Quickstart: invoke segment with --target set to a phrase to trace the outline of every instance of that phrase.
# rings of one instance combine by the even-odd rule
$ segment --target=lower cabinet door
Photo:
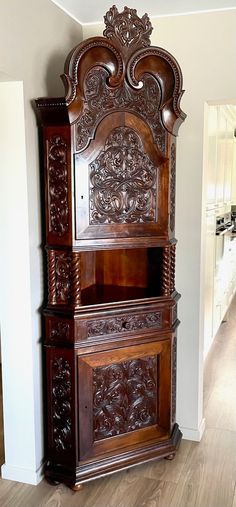
[[[78,355],[78,383],[79,433],[79,460],[90,460],[105,454],[111,454],[117,452],[125,452],[127,448],[141,446],[168,438],[170,434],[171,379],[171,340],[165,340],[102,352]]]

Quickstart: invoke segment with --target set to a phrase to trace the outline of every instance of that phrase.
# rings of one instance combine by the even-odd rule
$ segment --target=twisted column
[[[171,247],[171,251],[170,268],[170,284],[171,294],[175,289],[175,269],[176,251],[176,246],[174,243]]]
[[[165,296],[169,296],[171,292],[171,284],[170,267],[171,259],[170,250],[170,246],[168,246],[163,248],[162,272],[162,281],[161,285],[162,293]]]
[[[53,250],[48,250],[47,253],[48,274],[48,304],[56,304],[56,260],[55,251]]]
[[[71,296],[73,305],[76,306],[81,305],[81,262],[80,253],[76,252],[72,253],[71,274],[71,281],[72,285]]]

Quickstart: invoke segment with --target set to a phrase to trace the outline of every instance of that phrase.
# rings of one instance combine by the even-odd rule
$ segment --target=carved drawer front
[[[101,353],[87,354],[78,358],[79,412],[79,455],[81,460],[122,449],[125,445],[140,444],[150,439],[159,440],[167,436],[170,429],[171,387],[170,372],[171,366],[170,339],[160,342],[123,348]]]
[[[113,337],[115,341],[123,338],[124,337],[143,335],[154,331],[155,333],[170,330],[177,319],[173,320],[173,316],[172,305],[164,307],[158,307],[150,309],[144,309],[135,312],[131,310],[128,312],[122,312],[101,314],[91,314],[91,316],[80,316],[75,322],[75,341],[79,342],[86,341],[85,342],[111,340]]]
[[[76,332],[77,340],[90,340],[109,339],[113,336],[117,338],[124,336],[140,333],[144,333],[150,331],[156,331],[167,327],[167,319],[165,313],[161,308],[147,311],[119,313],[115,314],[95,316],[91,315],[91,317],[81,318],[76,322]]]

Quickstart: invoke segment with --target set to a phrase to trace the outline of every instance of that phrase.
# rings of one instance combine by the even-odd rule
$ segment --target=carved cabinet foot
[[[83,485],[81,484],[73,484],[75,485],[71,485],[70,488],[71,489],[74,491],[78,492],[79,491],[83,488]]]
[[[60,481],[57,481],[46,475],[45,474],[45,478],[48,483],[53,486],[56,486],[60,484]]]
[[[175,457],[175,453],[173,453],[169,454],[169,455],[164,458],[168,460],[173,460]]]

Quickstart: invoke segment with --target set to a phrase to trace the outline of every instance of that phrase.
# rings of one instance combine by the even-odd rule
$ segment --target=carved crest
[[[150,45],[150,35],[153,29],[147,14],[143,14],[142,19],[138,17],[136,9],[125,7],[124,8],[123,12],[119,13],[117,8],[114,4],[104,17],[106,28],[102,34],[109,39],[114,39],[122,46],[129,47],[134,46],[142,48]]]

